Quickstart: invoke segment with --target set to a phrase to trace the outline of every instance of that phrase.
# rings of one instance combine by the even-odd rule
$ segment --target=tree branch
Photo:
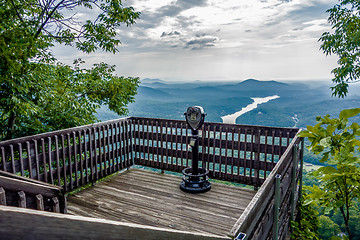
[[[17,9],[13,0],[11,0],[11,2],[13,6],[17,16],[18,16],[19,20],[21,21],[24,26],[25,26],[25,23],[23,19]]]
[[[51,0],[49,1],[45,2],[47,3],[43,2],[44,6],[43,9],[38,18],[38,20],[39,24],[44,15],[47,11],[48,7],[49,7],[52,1]]]
[[[54,14],[58,7],[59,8],[65,1],[66,0],[61,0],[52,10],[45,20],[38,29],[34,36],[35,40],[38,37],[41,31],[46,24],[49,20],[53,14]]]

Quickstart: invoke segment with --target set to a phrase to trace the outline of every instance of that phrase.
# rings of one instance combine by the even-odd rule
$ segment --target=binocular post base
[[[206,192],[211,189],[211,184],[208,179],[208,175],[209,171],[206,169],[200,168],[196,169],[199,171],[195,171],[199,174],[193,174],[193,169],[191,168],[187,168],[182,171],[184,175],[182,180],[183,180],[180,185],[180,189],[183,191],[191,193],[201,193]]]

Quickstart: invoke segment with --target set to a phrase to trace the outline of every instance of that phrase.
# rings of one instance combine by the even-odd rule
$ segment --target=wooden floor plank
[[[155,187],[150,184],[146,185],[142,185],[140,186],[135,183],[127,183],[127,185],[123,185],[121,189],[113,188],[115,190],[122,191],[126,194],[126,191],[130,191],[134,193],[138,193],[140,195],[146,192],[148,197],[153,195],[157,196],[160,195],[165,198],[174,198],[179,199],[186,200],[186,202],[196,202],[196,203],[200,200],[205,204],[214,205],[218,205],[223,206],[227,208],[232,207],[242,209],[248,205],[238,201],[238,198],[234,199],[235,195],[231,199],[226,196],[217,196],[211,197],[210,193],[206,198],[199,196],[193,194],[189,196],[175,189],[179,192],[171,192],[172,188],[168,189],[160,185],[161,189]],[[251,200],[252,196],[246,195],[242,195],[238,194],[237,196],[242,199]],[[112,188],[111,186],[103,186],[107,188]],[[174,186],[171,187],[174,188]],[[226,201],[223,200],[226,199]]]
[[[175,229],[181,230],[212,233],[218,235],[226,236],[229,232],[231,228],[256,193],[254,190],[217,183],[212,183],[212,189],[205,193],[197,194],[185,193],[178,188],[181,181],[181,177],[169,174],[165,174],[137,169],[132,169],[114,176],[89,188],[68,197],[68,211],[70,214],[114,220]]]
[[[223,188],[223,184],[221,184],[220,187],[216,187],[219,185],[213,185],[212,191],[207,193],[206,194],[216,198],[217,196],[218,198],[229,197],[232,201],[236,195],[237,194],[242,194],[242,196],[247,195],[252,198],[254,191],[250,189],[246,189],[228,185],[228,187],[227,188]],[[170,175],[160,179],[165,179],[168,181],[164,181],[158,182],[158,181],[156,177],[162,175],[158,175],[158,174],[147,177],[139,173],[142,177],[143,181],[148,185],[152,184],[158,186],[168,186],[172,188],[170,189],[174,189],[173,186],[177,184],[178,185],[180,184],[181,180],[178,176]],[[139,176],[134,176],[137,178],[132,178],[132,176],[128,176],[125,178],[126,177],[120,178],[116,178],[118,179],[114,180],[122,183],[126,183],[132,180],[137,180]],[[195,197],[199,195],[201,196],[201,194],[194,194],[196,195],[192,195]],[[139,171],[142,172],[144,171]]]
[[[142,199],[138,197],[132,199],[130,199],[125,203],[121,200],[122,204],[118,202],[112,204],[112,208],[122,209],[126,210],[129,206],[136,207],[137,211],[147,215],[154,216],[156,218],[160,218],[164,220],[170,220],[175,223],[181,221],[181,219],[187,219],[196,221],[204,225],[209,225],[216,224],[217,221],[230,223],[236,221],[236,218],[232,218],[228,216],[219,214],[217,215],[211,216],[208,211],[204,210],[200,213],[196,206],[192,207],[176,204],[178,207],[173,211],[169,211],[169,206],[165,203],[159,203],[153,199],[147,199],[150,201],[142,201]],[[102,191],[102,195],[104,196],[115,197],[111,193]],[[185,216],[184,213],[188,213]],[[160,212],[162,214],[157,214]],[[192,221],[188,221],[191,223]],[[104,188],[101,189],[104,190]],[[149,216],[146,217],[149,218]]]

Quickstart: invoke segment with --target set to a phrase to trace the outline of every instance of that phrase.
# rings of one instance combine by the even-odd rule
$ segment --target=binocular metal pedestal
[[[187,168],[182,171],[184,175],[182,179],[183,180],[180,185],[180,189],[186,192],[195,193],[199,193],[208,191],[211,187],[211,183],[209,182],[208,175],[209,171],[207,169],[201,168],[198,167],[198,144],[199,146],[198,137],[198,133],[197,129],[192,131],[192,136],[190,140],[190,144],[192,151],[192,168]]]

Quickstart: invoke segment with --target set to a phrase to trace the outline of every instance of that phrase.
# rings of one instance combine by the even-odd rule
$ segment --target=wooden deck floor
[[[132,169],[114,176],[89,188],[68,197],[68,211],[70,214],[114,220],[186,231],[212,233],[217,235],[226,236],[248,204],[256,192],[253,190],[217,183],[212,183],[212,188],[209,192],[198,194],[185,193],[178,188],[182,177],[137,169]]]

